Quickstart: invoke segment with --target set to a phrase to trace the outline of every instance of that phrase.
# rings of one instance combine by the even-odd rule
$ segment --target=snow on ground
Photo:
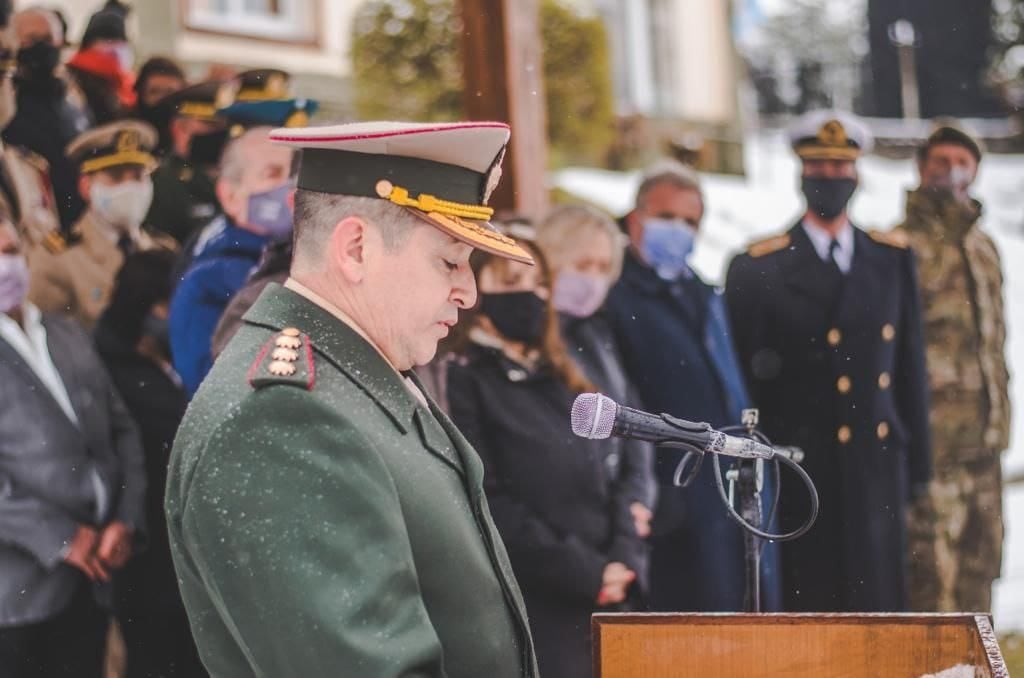
[[[784,231],[797,220],[802,208],[797,162],[779,132],[766,132],[749,136],[745,146],[747,177],[702,174],[708,210],[691,263],[709,282],[722,283],[729,258],[752,241]],[[1007,351],[1013,380],[1011,386],[1015,412],[1011,447],[1003,459],[1007,475],[1024,475],[1024,409],[1019,404],[1024,402],[1024,156],[989,156],[984,160],[974,191],[986,208],[982,223],[1000,247],[1006,280],[1005,297],[1009,337]],[[861,186],[852,204],[852,218],[860,227],[888,229],[902,220],[906,191],[917,183],[913,162],[869,157],[860,162]],[[999,630],[1024,629],[1024,483],[1009,487],[1005,494],[1004,519],[1007,527],[1002,580],[996,585],[995,618]],[[553,173],[552,184],[619,215],[629,210],[640,175],[585,168],[572,168]]]

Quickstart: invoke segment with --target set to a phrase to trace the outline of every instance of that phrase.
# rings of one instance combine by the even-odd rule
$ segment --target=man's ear
[[[215,185],[215,190],[218,201],[224,212],[228,216],[237,223],[243,223],[247,217],[247,210],[242,199],[243,195],[236,185],[223,179],[218,179]]]
[[[88,174],[81,174],[78,179],[78,191],[83,200],[88,204],[90,201],[90,194],[92,182],[92,177]]]
[[[352,284],[359,284],[364,280],[366,273],[367,244],[369,231],[366,224],[361,218],[354,216],[347,216],[336,224],[329,240],[327,258],[348,282]]]
[[[637,245],[641,241],[643,228],[642,217],[638,209],[635,208],[626,215],[625,221],[627,229],[627,235],[631,243]]]

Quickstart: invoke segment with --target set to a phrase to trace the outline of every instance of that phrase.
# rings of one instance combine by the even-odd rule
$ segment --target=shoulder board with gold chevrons
[[[910,245],[909,239],[905,232],[898,230],[886,231],[872,230],[868,232],[869,237],[876,242],[899,249],[907,249]]]
[[[783,234],[753,243],[748,248],[747,252],[751,257],[756,258],[776,252],[789,247],[792,238],[787,234]]]
[[[69,247],[77,242],[76,238],[67,238],[57,231],[50,231],[41,241],[43,248],[51,254],[60,254],[66,251]]]
[[[286,328],[273,336],[263,347],[248,372],[247,380],[255,390],[276,384],[296,386],[308,390],[312,390],[315,382],[315,367],[312,346],[307,335],[294,328]]]

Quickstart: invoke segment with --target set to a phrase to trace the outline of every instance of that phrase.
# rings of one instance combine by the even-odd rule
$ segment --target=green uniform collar
[[[243,318],[243,322],[268,328],[276,332],[292,326],[307,335],[314,350],[329,361],[356,383],[385,411],[404,435],[410,428],[417,404],[400,376],[367,341],[346,324],[324,309],[302,296],[273,282],[264,291]]]

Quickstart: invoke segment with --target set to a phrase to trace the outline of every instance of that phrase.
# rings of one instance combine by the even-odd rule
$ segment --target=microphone
[[[771,459],[776,455],[773,448],[751,439],[733,436],[714,430],[708,423],[695,423],[676,418],[666,414],[657,415],[622,406],[606,396],[595,392],[578,395],[572,407],[571,422],[573,433],[580,437],[590,439],[606,439],[612,436],[641,440],[657,444],[676,443],[685,443],[706,452],[748,459]]]

